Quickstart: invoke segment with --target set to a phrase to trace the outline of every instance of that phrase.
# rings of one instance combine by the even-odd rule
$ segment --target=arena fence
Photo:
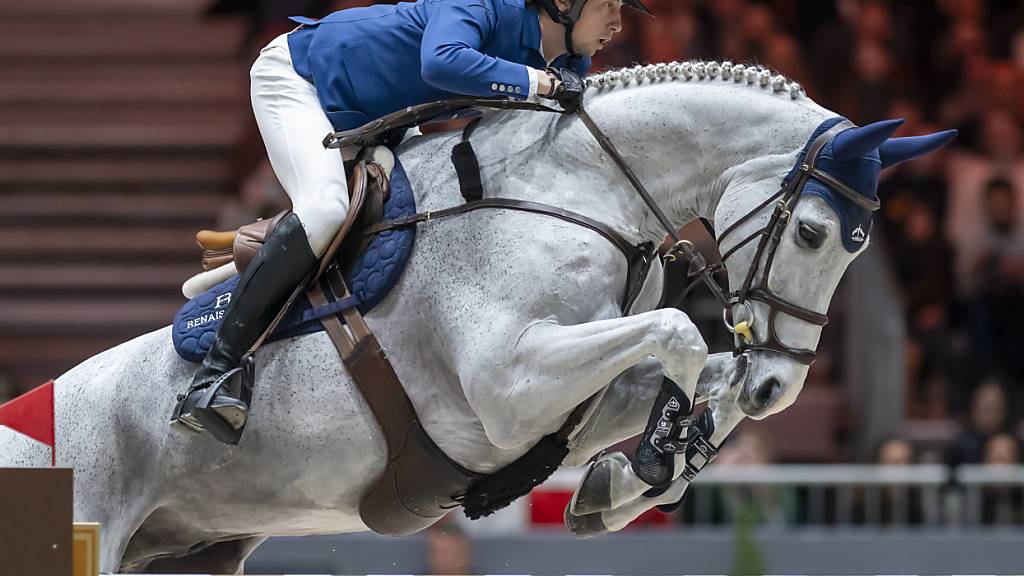
[[[681,507],[675,514],[679,524],[698,526],[730,525],[744,517],[759,525],[794,526],[939,526],[1024,525],[1024,466],[995,466],[967,465],[955,468],[934,464],[901,466],[853,465],[744,465],[712,466],[704,470],[689,489]],[[559,472],[539,490],[573,491],[583,474],[580,469]]]

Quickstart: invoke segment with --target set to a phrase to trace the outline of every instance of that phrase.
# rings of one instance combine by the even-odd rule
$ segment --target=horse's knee
[[[662,350],[672,358],[686,363],[692,367],[702,367],[706,361],[708,354],[708,348],[696,326],[686,314],[676,309],[669,308],[652,312],[654,319],[646,337],[652,347]]]

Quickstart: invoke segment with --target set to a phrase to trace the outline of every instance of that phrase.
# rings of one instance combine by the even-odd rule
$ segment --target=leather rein
[[[728,330],[737,336],[733,345],[735,357],[756,350],[780,353],[802,364],[811,365],[816,357],[813,350],[790,348],[778,339],[775,329],[775,320],[779,311],[818,326],[827,325],[827,315],[794,304],[773,293],[768,286],[769,276],[779,242],[805,185],[812,177],[864,208],[873,211],[879,208],[878,200],[868,200],[830,175],[816,168],[818,157],[825,144],[838,133],[855,125],[845,119],[820,135],[812,142],[796,177],[784,182],[779,191],[731,225],[716,241],[720,244],[729,234],[774,202],[775,206],[767,225],[738,243],[722,256],[722,261],[711,266],[690,241],[681,239],[657,203],[612,143],[581,105],[571,111],[553,108],[537,103],[485,98],[462,98],[411,107],[388,115],[357,129],[331,133],[324,140],[325,149],[354,145],[362,147],[381,144],[387,134],[424,122],[441,114],[458,112],[469,107],[550,112],[565,115],[576,113],[595,139],[610,157],[674,242],[663,258],[665,262],[674,262],[680,254],[688,261],[688,278],[695,278],[672,304],[675,308],[698,282],[703,282],[723,307],[723,322]],[[526,211],[554,216],[592,229],[613,243],[625,256],[631,270],[640,262],[645,272],[640,275],[631,274],[623,309],[627,310],[637,290],[636,283],[642,284],[646,269],[655,252],[651,243],[634,246],[613,229],[588,217],[549,205],[512,199],[492,198],[476,200],[444,210],[423,212],[404,218],[383,222],[365,229],[363,234],[372,234],[399,227],[446,217],[483,208],[500,208]],[[724,290],[713,275],[725,268],[725,260],[756,238],[760,238],[757,251],[741,288],[733,293]],[[750,301],[759,301],[769,307],[768,330],[763,341],[757,344]],[[736,306],[746,306],[749,320],[732,325],[728,317]],[[716,234],[706,220],[700,219],[714,239]],[[763,271],[758,285],[753,283],[759,269]]]

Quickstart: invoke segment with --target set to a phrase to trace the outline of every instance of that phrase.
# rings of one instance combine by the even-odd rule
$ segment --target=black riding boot
[[[298,284],[317,261],[309,245],[303,228],[297,216],[292,213],[282,219],[266,239],[263,246],[243,273],[233,294],[227,311],[218,329],[215,342],[204,359],[187,392],[179,396],[172,420],[172,427],[182,427],[201,432],[206,428],[220,441],[230,444],[238,443],[247,418],[254,372],[254,360],[248,356],[243,363],[242,356],[267,328]]]

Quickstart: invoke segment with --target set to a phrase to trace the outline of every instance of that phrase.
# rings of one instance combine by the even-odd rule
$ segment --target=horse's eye
[[[823,239],[823,234],[819,231],[810,225],[805,223],[800,223],[798,230],[799,237],[811,248],[818,248],[822,245]]]

